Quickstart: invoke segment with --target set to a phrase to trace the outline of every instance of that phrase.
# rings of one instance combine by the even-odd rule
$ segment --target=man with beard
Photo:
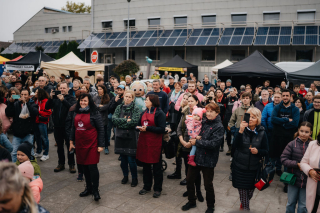
[[[153,85],[153,91],[151,91],[146,95],[151,94],[158,95],[160,103],[160,107],[165,114],[167,114],[169,107],[169,99],[166,92],[162,91],[161,92],[160,85],[161,87],[160,80],[156,79],[157,80],[153,80],[152,87]]]
[[[169,87],[171,91],[175,89],[175,84],[174,79],[175,81],[174,77],[170,76],[169,77],[169,83],[168,87]]]
[[[200,103],[203,99],[203,95],[199,93],[197,89],[196,88],[196,82],[194,81],[190,81],[188,84],[188,89],[185,90],[185,92],[188,92],[192,94],[192,95],[196,95],[198,98]],[[180,104],[183,98],[183,95],[180,95],[180,96],[176,103],[175,108],[178,112],[180,108]]]
[[[273,164],[273,166],[280,161],[280,157],[283,151],[289,142],[293,140],[294,135],[297,130],[300,118],[300,113],[299,109],[295,105],[295,104],[290,102],[291,92],[287,89],[282,89],[282,102],[274,107],[271,118],[271,122],[273,126],[272,138],[269,145],[270,149],[269,153],[270,159]],[[276,172],[277,176],[281,176],[282,172],[279,168]],[[287,183],[284,188],[284,192],[287,192]],[[286,167],[285,170],[286,172]]]

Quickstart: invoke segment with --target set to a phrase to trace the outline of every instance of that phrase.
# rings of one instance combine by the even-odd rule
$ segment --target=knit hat
[[[19,165],[18,167],[22,175],[23,176],[29,179],[33,179],[34,173],[34,168],[30,161],[25,161],[25,162]]]
[[[30,161],[32,154],[31,156],[32,145],[28,142],[26,141],[21,144],[19,146],[17,151],[20,151],[27,155]]]
[[[205,114],[206,110],[205,108],[199,108],[195,106],[193,109],[192,115],[196,115],[195,114],[199,116],[202,121],[203,114],[204,112]]]

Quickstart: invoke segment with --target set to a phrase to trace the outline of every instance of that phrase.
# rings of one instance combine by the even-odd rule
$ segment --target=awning
[[[0,64],[2,64],[7,61],[10,61],[10,59],[8,59],[2,56],[0,56]]]

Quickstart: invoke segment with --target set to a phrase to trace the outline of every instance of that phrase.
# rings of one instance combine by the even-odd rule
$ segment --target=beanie
[[[192,115],[196,115],[195,114],[199,116],[202,121],[203,114],[204,112],[205,114],[206,110],[205,108],[199,108],[195,106],[193,109]]]
[[[33,179],[34,173],[34,168],[30,161],[25,161],[25,162],[19,165],[18,167],[22,175],[23,176],[29,179]]]
[[[31,160],[31,151],[33,147],[29,142],[26,141],[21,144],[19,146],[17,150],[17,151],[21,151],[22,152],[28,156],[29,160]]]

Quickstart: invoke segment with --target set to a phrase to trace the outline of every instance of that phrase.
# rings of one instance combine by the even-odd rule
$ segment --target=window
[[[245,58],[245,50],[232,50],[231,53],[231,61],[239,61]]]
[[[265,57],[270,61],[278,61],[278,51],[276,50],[277,51],[272,51],[264,50],[263,53],[264,57]]]
[[[105,21],[107,22],[102,22],[102,28],[112,28],[112,21]]]
[[[215,50],[202,50],[202,61],[215,61]]]
[[[135,27],[135,20],[129,20],[129,27]],[[125,28],[127,28],[127,24],[128,20],[124,20],[124,24]]]
[[[68,26],[68,32],[71,32],[72,30],[72,26]]]
[[[312,62],[313,54],[313,50],[296,50],[296,61],[305,62]]]
[[[133,51],[129,50],[129,59],[135,60],[135,51]],[[123,52],[123,60],[126,60],[127,58],[127,53],[125,49]]]
[[[187,25],[187,17],[174,17],[174,24],[177,26],[183,26]]]
[[[59,27],[52,27],[48,28],[45,28],[45,33],[58,33],[59,31]]]
[[[160,25],[160,18],[155,18],[153,19],[148,19],[148,22],[149,26],[156,26]]]
[[[232,23],[233,24],[246,24],[247,14],[233,14],[231,15]]]
[[[315,11],[306,11],[304,12],[300,11],[302,12],[298,12],[297,16],[298,22],[315,22]]]
[[[160,60],[160,51],[158,51],[158,59],[156,58],[157,54],[157,51],[155,50],[149,50],[149,54],[148,57],[153,60]]]
[[[185,51],[183,50],[174,50],[174,56],[173,57],[177,55],[181,57],[183,60],[185,57]]]
[[[63,32],[66,32],[66,26],[63,26],[62,28]]]
[[[276,13],[264,13],[263,16],[263,21],[266,23],[279,23],[280,17],[280,13],[278,12],[274,12]]]
[[[216,23],[216,15],[210,15],[206,16],[202,16],[202,25],[215,25]]]

